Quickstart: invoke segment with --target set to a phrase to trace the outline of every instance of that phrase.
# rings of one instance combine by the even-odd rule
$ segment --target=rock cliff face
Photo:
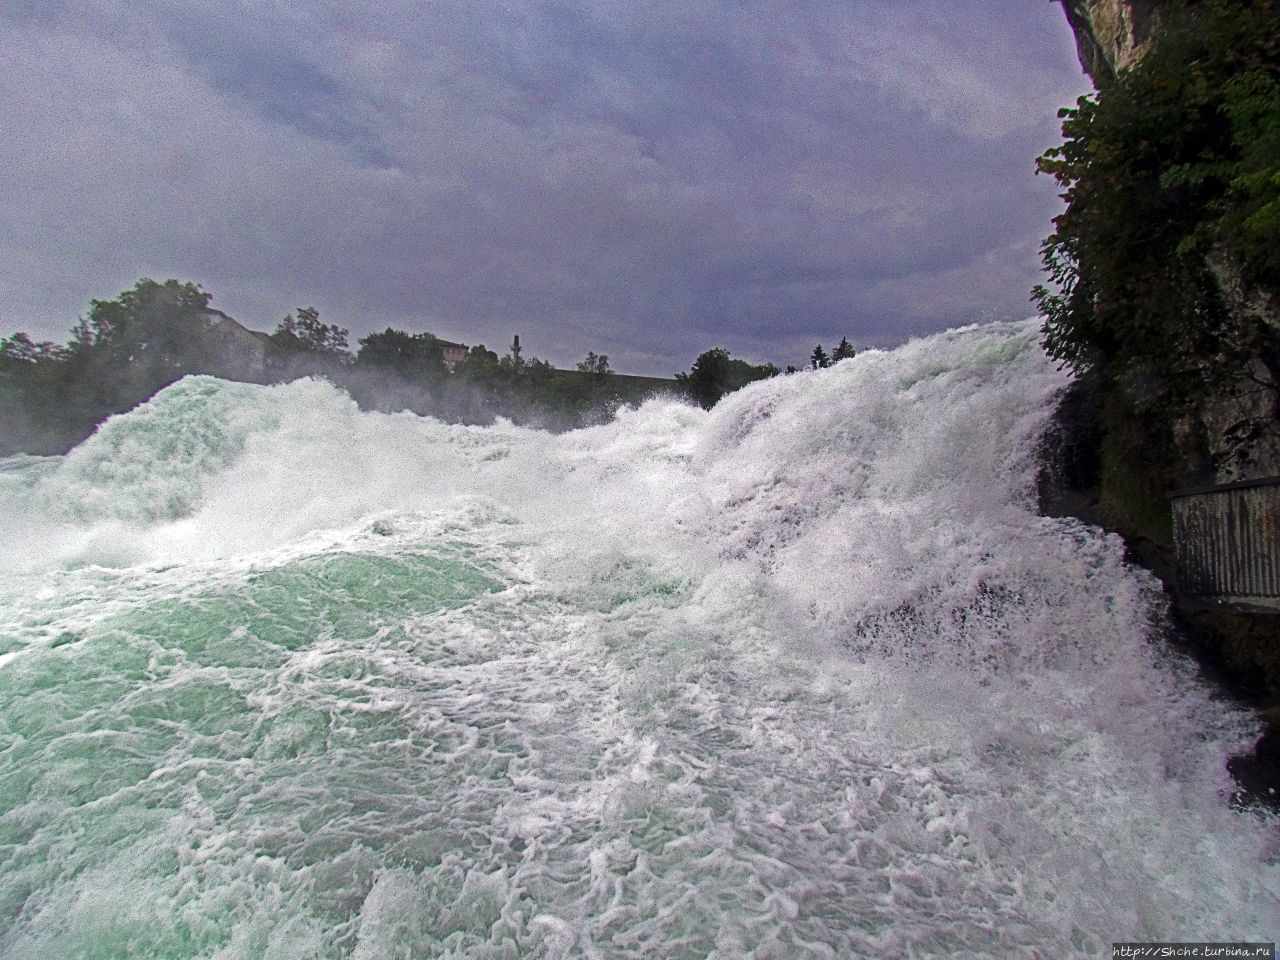
[[[1257,357],[1234,370],[1222,369],[1219,389],[1191,410],[1176,414],[1152,406],[1140,374],[1109,381],[1097,369],[1076,381],[1063,402],[1048,447],[1041,501],[1045,512],[1078,516],[1124,535],[1132,557],[1171,584],[1174,571],[1169,495],[1181,487],[1280,476],[1280,370],[1274,358]],[[1180,621],[1200,658],[1272,708],[1266,717],[1267,731],[1253,755],[1234,757],[1228,765],[1240,784],[1242,797],[1275,806],[1280,780],[1280,618],[1249,613],[1183,611]],[[1166,0],[1059,0],[1075,35],[1081,65],[1102,94],[1120,71],[1137,66],[1171,23],[1176,8]],[[1265,323],[1280,337],[1280,302],[1266,292],[1248,287],[1231,257],[1220,249],[1210,251],[1205,262],[1231,315],[1242,323]]]
[[[1144,55],[1160,23],[1162,2],[1158,0],[1060,0],[1075,35],[1081,64],[1097,86],[1101,87],[1114,78],[1117,71],[1133,65]]]
[[[1275,372],[1258,360],[1232,375],[1224,373],[1223,389],[1193,414],[1172,426],[1180,445],[1198,444],[1202,455],[1183,458],[1195,462],[1196,476],[1187,481],[1224,483],[1280,474],[1280,387]],[[1172,12],[1168,0],[1059,0],[1074,33],[1081,64],[1098,89],[1103,89],[1123,70],[1138,64],[1159,36]],[[1223,299],[1236,316],[1263,322],[1280,332],[1280,305],[1271,297],[1245,284],[1230,257],[1218,250],[1207,261]]]
[[[207,342],[208,368],[198,371],[225,379],[259,383],[269,382],[275,348],[268,335],[248,329],[221,311],[207,308],[201,316],[203,339]]]
[[[1204,424],[1215,469],[1215,480],[1220,483],[1280,475],[1280,371],[1257,358],[1235,376],[1227,389],[1206,404],[1199,417]],[[1245,283],[1235,262],[1220,249],[1208,258],[1208,264],[1225,303],[1236,317],[1264,324],[1280,340],[1280,303],[1265,292]]]
[[[200,317],[201,325],[192,335],[200,341],[199,360],[189,372],[210,375],[229,380],[264,384],[287,381],[305,376],[324,376],[332,373],[330,359],[303,351],[299,352],[282,349],[265,333],[248,329],[227,314],[212,308],[203,311]]]

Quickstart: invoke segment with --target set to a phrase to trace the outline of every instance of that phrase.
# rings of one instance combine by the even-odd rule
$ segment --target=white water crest
[[[1124,562],[1121,542],[1079,522],[1036,515],[1036,449],[1066,379],[1040,351],[1034,323],[969,327],[743,389],[708,412],[663,399],[622,413],[610,424],[558,436],[512,426],[459,427],[413,416],[367,413],[323,381],[263,387],[190,377],[107,425],[66,457],[0,461],[0,956],[19,958],[599,958],[1102,957],[1113,941],[1273,939],[1280,908],[1275,820],[1230,808],[1225,758],[1248,742],[1251,721],[1218,700],[1163,643],[1159,584]]]

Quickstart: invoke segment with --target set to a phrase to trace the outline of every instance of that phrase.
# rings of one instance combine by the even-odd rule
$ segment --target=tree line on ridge
[[[361,337],[352,351],[347,330],[323,321],[315,307],[302,307],[287,315],[271,334],[250,331],[211,307],[211,295],[192,282],[141,280],[112,300],[93,300],[64,345],[35,341],[22,331],[0,341],[0,453],[62,453],[83,439],[106,417],[130,409],[186,374],[207,374],[247,382],[278,383],[304,376],[322,376],[348,392],[363,408],[391,412],[405,409],[457,423],[486,424],[498,417],[551,430],[571,429],[603,421],[622,403],[637,403],[656,393],[679,394],[709,409],[726,393],[781,372],[774,364],[750,364],[717,347],[701,353],[688,371],[668,380],[620,375],[611,368],[608,356],[592,351],[570,371],[522,353],[518,336],[504,356],[478,343],[453,363],[446,362],[443,342],[431,333],[388,329]],[[819,344],[810,360],[814,370],[855,353],[846,337],[829,357]]]

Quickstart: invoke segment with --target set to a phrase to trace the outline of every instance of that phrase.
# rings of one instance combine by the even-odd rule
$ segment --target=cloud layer
[[[305,303],[359,335],[391,325],[502,347],[518,332],[528,352],[567,364],[594,349],[625,370],[669,374],[714,344],[754,359],[799,362],[818,339],[878,343],[977,319],[1026,315],[1040,241],[1058,205],[1052,184],[1032,175],[1034,156],[1057,139],[1055,110],[1086,88],[1057,5],[994,0],[980,4],[689,0],[670,9],[615,0],[502,3],[388,0],[379,4],[134,2],[56,3],[42,0],[0,11],[0,115],[6,118],[0,153],[8,184],[0,205],[0,336],[19,328],[59,341],[92,297],[111,297],[143,275],[200,281],[223,310],[260,329]]]

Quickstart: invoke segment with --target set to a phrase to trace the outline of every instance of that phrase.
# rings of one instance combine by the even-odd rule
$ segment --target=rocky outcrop
[[[1280,431],[1276,425],[1280,414],[1277,408],[1277,389],[1270,373],[1262,363],[1256,360],[1249,364],[1247,370],[1232,380],[1226,390],[1204,402],[1189,421],[1181,426],[1184,431],[1197,431],[1203,436],[1213,473],[1211,480],[1215,483],[1229,483],[1245,480],[1253,480],[1280,475]]]
[[[1217,483],[1270,476],[1280,476],[1280,372],[1275,357],[1255,357],[1234,378],[1227,389],[1204,405],[1201,415],[1211,445]],[[1272,329],[1276,341],[1280,343],[1280,305],[1273,296],[1246,283],[1231,256],[1219,248],[1206,259],[1222,299],[1238,322],[1263,326]]]
[[[193,359],[187,372],[212,375],[227,380],[256,383],[284,382],[306,376],[332,376],[335,371],[335,358],[325,354],[302,350],[291,350],[281,347],[266,333],[250,330],[223,312],[207,308],[200,316],[200,328],[192,334],[199,341],[198,348],[192,351]]]
[[[1117,71],[1130,67],[1143,57],[1159,27],[1163,3],[1159,0],[1060,0],[1075,35],[1081,64],[1096,86],[1102,87],[1115,76]]]
[[[198,371],[225,379],[264,383],[269,381],[274,363],[275,347],[267,334],[250,330],[223,312],[207,308],[200,317],[202,325],[201,335],[205,343],[206,368]]]
[[[1247,284],[1230,254],[1219,246],[1204,259],[1222,301],[1239,329],[1272,328],[1277,346],[1223,368],[1213,394],[1176,414],[1153,402],[1142,370],[1109,377],[1096,370],[1076,381],[1064,400],[1049,439],[1040,501],[1046,513],[1074,515],[1123,534],[1133,558],[1171,584],[1175,574],[1169,496],[1180,488],[1280,476],[1280,302]],[[1280,617],[1249,612],[1178,610],[1178,623],[1211,674],[1221,670],[1235,695],[1254,696],[1273,709],[1264,714],[1267,731],[1252,755],[1233,758],[1230,766],[1241,788],[1239,800],[1275,804],[1280,792]],[[1102,93],[1120,72],[1139,64],[1169,26],[1176,6],[1164,0],[1060,0],[1075,36],[1080,63]]]
[[[1176,444],[1187,449],[1198,448],[1195,467],[1197,483],[1222,483],[1280,475],[1280,365],[1260,356],[1235,371],[1222,371],[1222,388],[1196,410],[1171,425]],[[1168,0],[1059,0],[1075,35],[1080,62],[1098,89],[1104,89],[1120,72],[1139,63],[1159,37],[1174,9]],[[1229,253],[1218,248],[1205,260],[1222,300],[1241,326],[1262,324],[1276,330],[1280,339],[1280,306],[1275,299],[1248,285]]]

